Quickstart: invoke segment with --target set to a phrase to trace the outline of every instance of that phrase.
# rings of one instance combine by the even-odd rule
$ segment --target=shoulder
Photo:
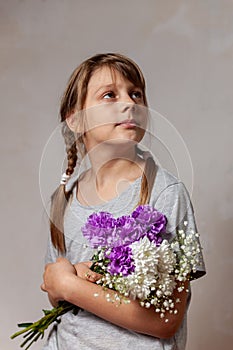
[[[158,166],[157,175],[156,180],[159,182],[163,182],[164,185],[167,186],[175,184],[181,181],[175,176],[167,170],[164,168]]]
[[[66,185],[66,191],[73,191],[73,190],[76,185],[78,180],[79,186],[82,183],[87,183],[89,181],[90,177],[90,169],[87,170],[80,173],[79,172],[73,176],[69,179]]]
[[[158,167],[156,176],[152,191],[152,197],[155,201],[163,192],[170,192],[168,191],[177,192],[181,191],[186,188],[185,187],[183,183],[175,176],[165,169],[161,167]]]
[[[155,207],[164,208],[170,208],[171,210],[175,210],[175,208],[184,211],[186,211],[189,207],[192,211],[192,205],[190,200],[190,196],[185,186],[182,181],[181,181],[175,176],[169,172],[165,169],[158,167],[158,169],[151,195],[150,204]]]

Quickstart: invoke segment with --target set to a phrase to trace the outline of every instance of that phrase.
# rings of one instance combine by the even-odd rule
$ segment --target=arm
[[[138,301],[131,301],[129,305],[123,303],[118,307],[113,303],[107,302],[105,293],[113,294],[116,292],[109,290],[105,292],[101,286],[95,284],[91,281],[85,279],[76,274],[76,272],[71,264],[65,258],[59,258],[56,263],[49,264],[45,267],[43,290],[47,291],[50,297],[54,301],[65,300],[78,306],[110,322],[127,329],[160,338],[170,338],[176,333],[182,321],[186,307],[187,293],[184,291],[180,293],[176,290],[174,293],[175,298],[180,298],[180,303],[175,304],[179,314],[173,315],[169,315],[169,322],[165,323],[163,319],[160,318],[159,314],[155,313],[154,308],[146,309],[140,306]],[[87,271],[94,276],[92,271],[86,265],[86,270],[82,268],[82,272]],[[97,293],[98,297],[93,296]]]

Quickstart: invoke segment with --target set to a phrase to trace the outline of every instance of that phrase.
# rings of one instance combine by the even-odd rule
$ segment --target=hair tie
[[[148,151],[144,151],[143,154],[143,158],[146,162],[148,160],[146,159],[153,158],[150,152]]]
[[[66,185],[69,179],[70,179],[70,175],[69,175],[65,173],[63,173],[61,179],[60,184],[62,185]]]

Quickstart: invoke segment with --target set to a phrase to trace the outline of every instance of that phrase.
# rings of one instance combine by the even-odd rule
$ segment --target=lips
[[[120,122],[115,124],[116,126],[120,126],[121,124],[121,126],[130,127],[134,127],[138,126],[138,124],[135,119],[127,119],[125,120],[124,120]]]

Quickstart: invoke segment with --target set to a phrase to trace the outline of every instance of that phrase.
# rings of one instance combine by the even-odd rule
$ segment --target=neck
[[[101,145],[95,148],[88,152],[89,158],[92,165],[90,175],[95,181],[98,187],[108,182],[112,183],[120,181],[124,179],[125,180],[133,181],[142,174],[144,161],[138,156],[134,145],[130,147],[112,147],[108,145]]]

